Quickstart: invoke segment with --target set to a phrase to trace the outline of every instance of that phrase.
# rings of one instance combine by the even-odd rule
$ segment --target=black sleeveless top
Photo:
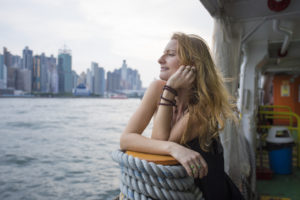
[[[223,149],[222,145],[219,140],[214,139],[208,152],[203,151],[200,147],[198,138],[195,138],[187,143],[187,146],[193,150],[201,154],[207,163],[208,167],[208,172],[207,176],[206,176],[201,179],[198,178],[194,179],[196,185],[203,193],[205,200],[244,200],[244,199],[239,190],[229,177],[224,170],[224,164]]]

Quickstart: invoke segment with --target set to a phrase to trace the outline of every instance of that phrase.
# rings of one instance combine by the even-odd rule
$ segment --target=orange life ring
[[[270,10],[277,12],[279,12],[287,8],[290,3],[290,0],[268,0],[268,6]]]
[[[151,154],[137,152],[131,151],[126,151],[126,154],[130,155],[134,157],[136,157],[142,160],[147,160],[145,161],[156,163],[154,164],[169,165],[178,165],[179,163],[176,159],[170,156],[161,155]]]

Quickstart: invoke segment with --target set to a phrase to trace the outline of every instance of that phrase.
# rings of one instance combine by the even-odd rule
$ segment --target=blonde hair
[[[224,129],[226,119],[231,119],[236,121],[236,117],[233,111],[237,105],[230,103],[233,99],[225,87],[222,75],[215,65],[212,58],[208,47],[203,39],[197,35],[180,33],[174,33],[171,39],[177,40],[178,46],[177,51],[181,64],[184,65],[194,66],[196,69],[196,78],[193,87],[193,91],[188,103],[189,117],[188,123],[186,129],[182,135],[180,143],[182,144],[186,144],[188,139],[187,135],[192,131],[197,131],[198,136],[201,149],[207,151],[213,138],[217,138],[220,131]]]

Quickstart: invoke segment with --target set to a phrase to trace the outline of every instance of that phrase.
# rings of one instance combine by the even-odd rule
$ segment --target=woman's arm
[[[166,83],[162,81],[154,81],[149,87],[147,91],[144,96],[140,106],[139,107],[130,119],[129,122],[121,136],[120,141],[120,148],[123,150],[129,150],[147,153],[159,154],[164,155],[171,155],[183,165],[187,172],[191,176],[198,177],[199,175],[200,178],[207,174],[207,164],[199,153],[184,147],[174,142],[168,141],[164,141],[153,139],[148,138],[141,135],[143,131],[146,127],[151,119],[157,108],[157,105],[160,99],[160,95],[162,91],[163,85]],[[202,165],[201,171],[194,174],[191,171],[190,166],[192,163],[195,167],[198,162]]]
[[[151,137],[153,139],[164,140],[166,141],[170,137],[172,116],[173,116],[173,106],[159,105],[161,106],[158,106],[157,112],[153,122],[153,127]],[[162,97],[171,101],[174,101],[175,95],[170,92],[171,91],[165,90],[164,90],[162,94]],[[171,103],[163,99],[160,99],[161,104],[162,103],[169,104]]]
[[[181,137],[187,125],[189,115],[187,114],[183,117],[172,127],[171,124],[173,112],[172,106],[165,106],[163,105],[158,107],[157,113],[154,120],[153,124],[153,128],[151,138],[161,140],[171,140],[179,143]],[[188,91],[192,86],[192,84],[195,78],[195,75],[191,69],[195,67],[185,66],[182,65],[168,80],[166,84],[170,87],[176,90],[180,89],[183,90],[187,89]],[[162,99],[159,101],[162,103],[167,103],[169,102],[163,99],[164,98],[173,101],[176,95],[168,90],[164,90],[162,94]]]
[[[140,149],[135,149],[137,145],[136,141],[137,140],[133,137],[142,136],[137,138],[144,138],[141,134],[149,123],[157,108],[157,105],[159,101],[163,86],[165,83],[164,81],[156,80],[151,83],[146,92],[139,106],[130,119],[126,127],[121,136],[120,141],[120,145],[121,149],[135,150],[139,150]]]

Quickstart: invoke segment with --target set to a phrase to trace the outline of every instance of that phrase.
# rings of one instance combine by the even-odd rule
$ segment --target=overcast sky
[[[65,45],[72,51],[72,67],[78,74],[90,67],[92,61],[97,62],[106,72],[121,67],[123,59],[126,59],[128,66],[139,71],[144,87],[147,87],[151,81],[157,78],[160,70],[157,61],[170,37],[172,33],[178,31],[197,34],[203,37],[210,46],[213,26],[213,20],[204,8],[199,0],[78,0],[0,0],[0,48],[7,47],[10,52],[15,55],[22,55],[22,51],[26,45],[34,51],[34,55],[44,53],[49,57],[52,53],[56,58],[59,50]]]

